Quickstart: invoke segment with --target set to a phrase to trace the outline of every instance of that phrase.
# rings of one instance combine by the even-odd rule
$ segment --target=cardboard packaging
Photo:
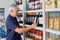
[[[54,18],[50,18],[49,21],[49,27],[50,29],[54,29]]]

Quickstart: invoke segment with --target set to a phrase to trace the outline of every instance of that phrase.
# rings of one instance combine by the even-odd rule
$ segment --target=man
[[[29,31],[31,29],[35,28],[37,25],[37,23],[33,23],[33,24],[26,28],[21,28],[20,29],[19,24],[16,18],[16,17],[18,13],[18,7],[14,4],[12,4],[9,9],[10,14],[9,15],[7,18],[6,22],[7,32],[7,36],[6,40],[21,40],[21,33],[23,33]]]

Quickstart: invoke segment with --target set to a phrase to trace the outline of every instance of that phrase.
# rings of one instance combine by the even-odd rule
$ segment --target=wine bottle
[[[40,18],[36,15],[34,23],[38,23],[39,19]],[[39,16],[39,13],[38,14]]]
[[[57,0],[55,0],[55,8],[58,8],[58,4]]]

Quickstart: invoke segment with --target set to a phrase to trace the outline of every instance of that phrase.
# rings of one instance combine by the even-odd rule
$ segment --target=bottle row
[[[33,10],[42,9],[42,0],[27,0],[26,6],[26,10]]]
[[[31,29],[28,33],[27,31],[25,38],[28,38],[32,40],[43,40],[43,35],[42,31],[40,31],[35,29]]]
[[[42,12],[27,12],[26,15],[26,19],[25,23],[30,25],[35,22],[35,18],[37,23],[38,21],[38,26],[43,27],[43,22],[40,21],[44,19],[42,19],[43,17],[43,16]],[[37,19],[36,20],[36,18],[37,18]]]
[[[23,13],[18,13],[17,18],[17,19],[19,23],[23,23]]]
[[[42,12],[26,12],[26,16],[29,17],[29,16],[34,17],[38,17],[36,16],[40,17],[44,17],[43,16]]]
[[[47,40],[60,40],[60,36],[56,34],[51,33],[47,33]]]

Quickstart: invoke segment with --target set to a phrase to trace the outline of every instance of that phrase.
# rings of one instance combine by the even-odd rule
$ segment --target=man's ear
[[[10,11],[13,12],[13,10]]]

